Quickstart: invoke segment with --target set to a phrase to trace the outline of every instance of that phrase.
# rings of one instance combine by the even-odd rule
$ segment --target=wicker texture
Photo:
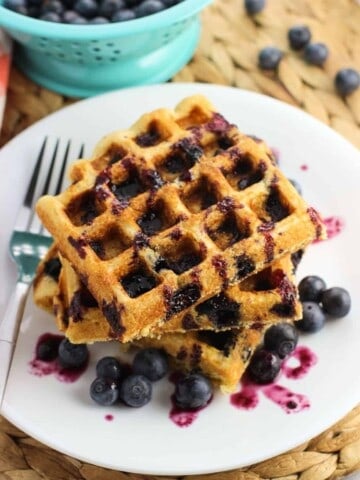
[[[253,19],[245,15],[242,0],[217,0],[203,13],[203,32],[201,41],[193,60],[175,77],[174,81],[191,82],[195,81],[235,86],[269,95],[301,108],[336,130],[360,149],[360,89],[343,100],[334,90],[334,78],[337,70],[343,67],[360,68],[360,6],[353,0],[267,0],[267,8]],[[189,480],[334,480],[354,471],[360,471],[360,405],[343,419],[319,436],[291,451],[256,465],[230,472],[182,478]],[[146,478],[172,480],[176,477],[160,477],[121,473],[90,465],[61,454],[37,442],[0,417],[0,480],[66,480],[140,480]],[[10,86],[0,144],[1,146],[22,130],[36,121],[74,101],[44,89],[30,81],[13,68],[10,79]],[[290,51],[287,40],[287,30],[291,26],[299,23],[309,25],[315,41],[321,41],[329,45],[330,55],[323,68],[310,66],[302,59],[301,54]],[[276,74],[266,74],[257,69],[257,57],[259,49],[269,45],[277,45],[286,53]]]

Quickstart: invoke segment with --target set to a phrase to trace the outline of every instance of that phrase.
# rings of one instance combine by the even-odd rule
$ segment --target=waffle
[[[160,348],[167,352],[174,366],[184,371],[200,371],[209,378],[225,393],[233,391],[236,387],[250,360],[253,353],[262,340],[265,331],[269,324],[254,321],[249,328],[238,328],[220,332],[206,330],[181,333],[168,333],[156,338],[142,338],[131,345],[140,348],[152,347]],[[95,300],[84,286],[80,285],[78,278],[68,262],[63,259],[62,268],[58,277],[58,284],[49,273],[49,262],[59,258],[54,246],[38,268],[36,279],[34,283],[34,297],[38,306],[48,311],[54,311],[58,329],[62,332],[74,343],[90,343],[98,341],[107,341],[113,339],[108,323],[95,305]],[[74,298],[73,291],[74,287],[77,292]]]
[[[58,281],[62,267],[58,254],[57,246],[54,243],[49,249],[43,260],[39,263],[33,284],[33,298],[36,305],[52,314],[53,312],[53,299],[58,295],[59,291]]]
[[[277,167],[272,157],[262,143],[240,133],[236,127],[230,124],[200,95],[183,100],[174,111],[161,109],[145,115],[129,130],[112,133],[99,142],[91,159],[75,161],[69,173],[73,184],[61,195],[41,197],[37,205],[37,211],[45,226],[53,236],[62,254],[73,264],[81,279],[95,297],[115,336],[123,343],[146,335],[155,327],[215,296],[228,287],[263,269],[279,258],[303,248],[316,238],[324,237],[322,222],[315,210],[308,206]]]
[[[294,270],[294,265],[289,256],[277,261],[270,267],[242,281],[240,285],[230,287],[219,295],[200,305],[201,309],[189,318],[189,312],[180,319],[175,316],[152,333],[152,337],[161,337],[166,333],[183,332],[197,330],[210,330],[218,331],[233,328],[252,328],[257,329],[282,320],[298,320],[301,316],[301,306],[296,293]],[[39,267],[34,290],[36,303],[40,306],[53,302],[58,328],[63,331],[72,343],[90,343],[110,340],[115,337],[94,298],[83,284],[71,265],[65,258],[61,257],[62,268],[59,277],[59,285],[52,298],[48,298],[49,289],[42,289],[43,282],[41,278],[44,274],[45,269],[43,264]],[[52,247],[51,252],[54,257],[59,257],[56,249]],[[242,314],[238,315],[238,305],[242,305]],[[49,262],[48,256],[44,261],[46,266]]]

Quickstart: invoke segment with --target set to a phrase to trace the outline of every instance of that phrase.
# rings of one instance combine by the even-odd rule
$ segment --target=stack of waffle
[[[116,340],[122,343],[162,348],[184,369],[201,371],[215,381],[224,392],[233,390],[268,326],[277,322],[297,320],[301,315],[294,275],[293,255],[324,235],[322,222],[315,210],[308,206],[279,169],[269,148],[262,142],[241,133],[220,115],[203,96],[193,96],[182,101],[174,111],[160,109],[142,116],[129,130],[112,133],[101,140],[90,159],[81,159],[72,164],[70,171],[71,184],[61,195],[41,197],[37,205],[37,212],[54,239],[54,244],[39,267],[34,286],[35,303],[54,312],[58,327],[74,344]]]

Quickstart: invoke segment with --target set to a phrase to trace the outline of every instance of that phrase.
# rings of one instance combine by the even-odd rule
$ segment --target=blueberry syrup
[[[310,167],[306,164],[302,164],[300,167],[301,170],[303,171],[307,171],[309,168]]]
[[[114,420],[114,416],[111,414],[106,414],[104,418],[105,418],[106,421],[110,422]]]
[[[345,225],[345,223],[343,219],[339,217],[335,216],[331,216],[324,219],[323,222],[324,222],[327,234],[327,239],[330,239],[336,236],[341,233]]]
[[[38,357],[37,353],[41,344],[50,340],[52,340],[55,344],[59,345],[64,336],[50,333],[45,333],[39,337],[36,345],[34,357],[29,363],[29,370],[31,374],[36,376],[41,377],[53,374],[59,382],[68,383],[72,383],[78,380],[79,377],[83,374],[87,367],[87,364],[83,367],[79,369],[69,368],[63,368],[59,363],[57,357],[49,361],[42,360]]]
[[[317,362],[317,357],[311,350],[304,346],[298,346],[295,350],[282,365],[281,372],[275,381],[269,384],[263,385],[256,384],[245,375],[241,382],[241,389],[230,396],[230,402],[235,408],[249,410],[256,408],[260,400],[259,395],[261,393],[270,400],[281,408],[287,413],[296,413],[304,410],[310,407],[310,400],[304,395],[293,392],[289,389],[279,384],[279,380],[283,374],[290,379],[296,380],[304,377]],[[293,367],[289,365],[290,359],[294,359],[298,361],[297,365]]]

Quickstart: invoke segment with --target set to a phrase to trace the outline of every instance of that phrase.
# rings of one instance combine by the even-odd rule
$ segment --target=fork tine
[[[55,195],[57,195],[61,192],[63,180],[64,179],[65,171],[69,153],[70,147],[70,139],[67,144],[62,163],[59,175],[58,180],[55,191]]]
[[[34,199],[34,195],[37,183],[39,173],[42,163],[44,156],[45,146],[46,148],[47,137],[45,137],[39,153],[38,156],[32,175],[25,197],[24,202],[24,206],[31,208]]]
[[[59,138],[56,142],[55,148],[53,153],[49,170],[46,178],[45,183],[43,187],[42,195],[48,194],[50,182],[52,177],[54,167],[58,149],[59,143]]]

